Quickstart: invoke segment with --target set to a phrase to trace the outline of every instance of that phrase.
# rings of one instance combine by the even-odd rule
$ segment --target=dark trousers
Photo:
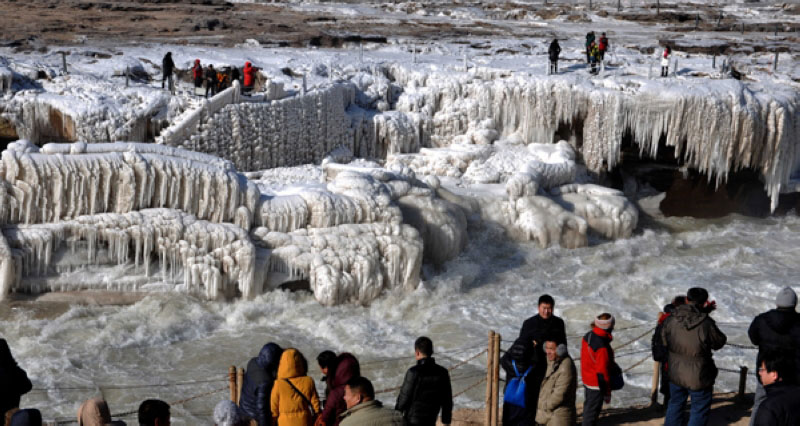
[[[671,395],[665,417],[665,426],[681,426],[683,423],[683,412],[688,398],[691,397],[690,414],[688,426],[703,426],[708,424],[708,419],[711,407],[713,387],[695,391],[670,383],[670,387]]]
[[[551,60],[550,63],[550,74],[557,74],[558,72],[558,65],[557,60]]]
[[[162,80],[162,89],[165,88],[165,83],[169,83],[167,87],[171,90],[173,89],[173,76],[174,75],[171,74],[167,75],[163,75]]]
[[[604,400],[604,394],[599,390],[590,389],[584,386],[585,395],[582,424],[584,426],[592,426],[597,424]]]
[[[213,96],[217,94],[217,84],[212,80],[207,80],[206,83],[207,83],[206,88],[205,97],[208,98],[210,92],[212,96]]]
[[[661,66],[661,76],[663,77],[667,77],[668,75],[668,67]]]
[[[593,74],[597,74],[597,62],[594,60],[592,60],[591,63],[591,73]]]

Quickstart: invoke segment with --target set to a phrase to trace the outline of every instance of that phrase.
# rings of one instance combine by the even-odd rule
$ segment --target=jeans
[[[604,394],[599,390],[590,389],[584,386],[585,394],[582,423],[583,426],[591,426],[597,424],[604,400]]]
[[[756,414],[757,416],[757,411],[760,405],[767,397],[767,395],[764,387],[758,379],[756,379],[757,385],[755,393],[754,404],[751,412],[750,423],[751,426],[755,424]]]
[[[688,426],[705,426],[708,422],[712,399],[713,387],[695,391],[670,383],[670,391],[671,395],[666,413],[665,426],[681,426],[683,419],[683,413],[688,397],[691,397],[690,416]]]

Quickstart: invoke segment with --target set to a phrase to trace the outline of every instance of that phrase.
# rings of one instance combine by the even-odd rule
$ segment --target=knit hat
[[[776,299],[776,306],[779,308],[794,308],[797,304],[797,296],[793,289],[787,286],[778,292]]]
[[[217,425],[224,426],[234,426],[242,421],[242,417],[238,408],[234,402],[227,400],[219,401],[214,410],[214,420]]]
[[[600,319],[600,316],[597,317],[594,322],[594,326],[595,326],[604,330],[608,330],[613,328],[615,324],[615,319],[613,315],[608,319]]]
[[[556,354],[559,358],[563,358],[567,356],[568,354],[568,350],[567,345],[562,343],[557,346],[556,350]]]

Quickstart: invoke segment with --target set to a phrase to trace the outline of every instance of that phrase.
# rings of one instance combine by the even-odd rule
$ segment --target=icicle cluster
[[[142,209],[163,207],[179,210],[213,222],[232,222],[250,219],[260,196],[258,190],[233,168],[230,162],[203,154],[193,153],[159,145],[135,143],[89,144],[79,142],[72,144],[49,144],[40,149],[24,141],[11,144],[2,154],[0,176],[4,180],[0,193],[0,223],[49,223],[97,213],[125,213]]]
[[[289,233],[271,232],[265,228],[256,228],[252,234],[257,243],[272,250],[269,262],[269,271],[286,275],[286,281],[307,280],[317,300],[324,305],[332,305],[349,302],[366,303],[374,299],[385,289],[398,289],[413,290],[419,285],[423,248],[418,232],[409,225],[382,223],[367,224],[350,224],[329,228],[310,228]]]
[[[199,294],[209,299],[235,295],[237,290],[246,298],[261,293],[261,283],[255,280],[256,250],[245,230],[235,225],[207,222],[176,210],[166,209],[145,209],[140,211],[122,214],[108,213],[79,217],[54,223],[27,225],[10,225],[3,228],[4,238],[0,239],[0,271],[3,275],[2,296],[9,291],[34,293],[91,289],[101,289],[123,291],[138,291],[153,283],[158,283],[181,287],[182,291]],[[114,266],[127,266],[125,278],[111,282],[69,279],[69,273],[93,267]]]

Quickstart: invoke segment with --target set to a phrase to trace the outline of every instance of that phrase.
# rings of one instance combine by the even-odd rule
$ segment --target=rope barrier
[[[486,381],[486,380],[485,376],[483,378],[469,386],[461,391],[457,393],[452,396],[454,398],[458,397]]]
[[[646,361],[650,359],[650,355],[649,354],[643,358],[629,367],[622,371],[625,373],[627,373],[633,369],[637,367]]]
[[[469,358],[460,362],[449,368],[448,367],[448,371],[452,371],[462,366],[479,357],[485,353],[487,353],[488,349],[481,351]]]
[[[739,344],[731,343],[726,343],[726,345],[722,348],[727,347],[732,347],[744,349],[753,350],[758,350],[757,346]]]
[[[169,405],[173,406],[180,405],[193,400],[218,393],[230,389],[227,385],[224,387],[220,388],[196,395],[179,400],[175,401],[169,402]],[[129,411],[116,414],[112,414],[112,418],[126,417],[134,414],[138,414],[138,408],[137,410]]]
[[[229,380],[227,378],[205,380],[201,380],[182,382],[171,383],[153,384],[129,385],[111,385],[107,386],[103,385],[97,385],[93,387],[64,387],[42,388],[36,388],[32,389],[32,392],[37,392],[62,391],[66,390],[70,391],[75,390],[82,390],[93,391],[98,389],[107,390],[138,389],[156,387],[167,387],[182,386],[198,384],[219,382]]]
[[[613,347],[614,351],[616,351],[625,347],[643,338],[654,331],[657,328],[654,326],[642,334],[633,339],[614,348]]]
[[[360,363],[360,366],[365,366],[386,363],[404,360],[412,360],[416,357],[414,355],[405,356],[392,358],[386,358]],[[479,345],[474,345],[458,348],[444,352],[437,352],[436,356],[440,356],[451,359],[453,358],[447,355],[462,353],[469,350],[484,346],[484,344],[477,344]]]

